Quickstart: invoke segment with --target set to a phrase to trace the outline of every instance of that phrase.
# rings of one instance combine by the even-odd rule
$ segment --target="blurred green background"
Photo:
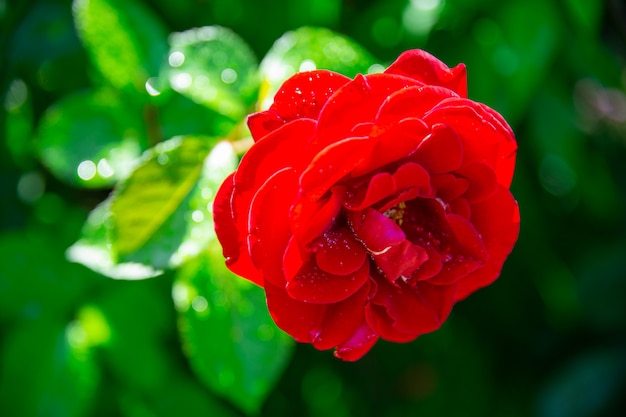
[[[306,416],[369,416],[618,417],[626,414],[626,7],[621,0],[176,0],[0,0],[0,261],[0,415],[5,416]],[[241,123],[246,114],[265,104],[280,81],[297,69],[331,68],[351,76],[358,72],[376,71],[410,48],[424,48],[448,64],[467,63],[470,97],[500,111],[516,131],[520,151],[512,190],[522,210],[521,236],[498,281],[457,305],[442,329],[408,344],[379,343],[364,359],[350,365],[305,345],[296,346],[274,327],[263,308],[263,293],[225,272],[211,230],[209,206],[219,180],[236,164],[235,151],[221,139],[242,139],[248,134]]]

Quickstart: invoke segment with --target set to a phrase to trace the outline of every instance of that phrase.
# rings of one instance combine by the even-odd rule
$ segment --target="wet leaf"
[[[84,45],[95,67],[110,84],[115,87],[145,93],[145,83],[152,76],[156,76],[167,49],[166,38],[166,29],[156,15],[142,3],[136,0],[74,0],[73,9],[75,22],[79,37]]]
[[[179,93],[189,98],[194,102],[207,107],[227,117],[236,122],[245,116],[250,105],[254,101],[258,87],[257,60],[248,45],[237,35],[228,29],[217,26],[208,26],[172,34],[169,39],[170,48],[166,64],[162,70],[160,83],[164,83]]]
[[[50,316],[63,317],[70,315],[78,302],[95,277],[86,269],[68,262],[62,256],[64,248],[59,246],[59,237],[40,231],[27,229],[0,235],[0,253],[2,257],[0,264],[0,320],[35,320]]]
[[[3,366],[0,371],[0,413],[4,415],[29,417],[30,416],[55,415],[72,417],[87,415],[96,392],[99,377],[99,373],[90,351],[75,343],[76,341],[63,323],[48,317],[38,321],[26,323],[3,335],[2,362]]]
[[[358,73],[367,74],[377,61],[364,48],[351,39],[324,28],[303,27],[286,33],[276,41],[261,62],[261,77],[262,81],[259,102],[261,108],[267,108],[271,103],[274,95],[282,83],[296,72],[317,69],[326,69],[338,72],[349,77],[353,77]]]
[[[66,96],[46,110],[40,122],[37,133],[39,154],[45,166],[58,178],[72,185],[94,188],[110,186],[120,179],[126,177],[147,145],[145,134],[145,126],[142,121],[140,111],[125,103],[117,93],[111,90],[104,89],[95,91],[85,91]]]
[[[229,400],[246,412],[253,413],[258,411],[289,361],[293,347],[293,341],[275,326],[267,310],[264,292],[261,288],[229,272],[225,266],[220,245],[214,239],[208,249],[193,261],[184,265],[176,276],[173,291],[174,302],[181,318],[179,324],[185,351],[195,372],[208,387]]]
[[[145,155],[143,163],[136,168],[128,179],[119,185],[111,200],[112,224],[112,238],[116,252],[122,259],[138,251],[159,231],[169,237],[168,241],[162,240],[158,243],[162,249],[161,254],[157,253],[152,260],[155,266],[167,265],[170,253],[181,243],[182,235],[178,226],[164,231],[160,229],[169,222],[174,221],[173,216],[183,205],[200,177],[204,160],[210,150],[211,140],[206,138],[178,137],[159,144]]]

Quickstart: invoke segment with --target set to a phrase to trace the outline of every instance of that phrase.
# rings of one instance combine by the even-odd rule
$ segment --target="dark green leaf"
[[[62,322],[47,318],[35,322],[25,323],[6,334],[2,351],[2,365],[0,372],[0,411],[1,415],[26,417],[35,416],[65,416],[69,417],[86,415],[97,388],[99,373],[92,358],[90,351],[81,346],[76,337],[70,330],[72,325],[64,326]]]
[[[32,320],[53,316],[62,317],[71,314],[77,303],[90,283],[88,278],[93,278],[92,274],[82,267],[68,263],[62,256],[64,248],[59,247],[59,237],[33,230],[21,230],[17,232],[0,234],[0,253],[2,257],[0,264],[0,319],[27,319]]]
[[[94,65],[108,82],[116,88],[127,88],[145,93],[145,83],[152,76],[156,76],[167,49],[166,38],[166,29],[152,11],[136,0],[74,0],[73,8],[75,21],[79,36],[85,46]]]
[[[181,316],[180,328],[185,350],[195,371],[203,382],[214,391],[227,398],[246,412],[257,412],[289,361],[294,342],[276,327],[268,313],[263,289],[231,273],[226,269],[220,245],[214,240],[207,251],[195,260],[184,265],[177,275],[173,290],[175,305]]]
[[[237,35],[228,29],[216,26],[208,26],[172,34],[169,39],[170,47],[167,63],[163,68],[160,82],[165,82],[176,91],[198,103],[210,108],[234,121],[238,121],[246,115],[248,108],[254,101],[258,87],[257,61],[247,44]]]
[[[32,104],[32,94],[24,81],[20,79],[16,79],[11,82],[3,103],[6,110],[6,145],[14,161],[24,168],[31,168],[34,163],[33,154],[34,152],[32,138],[34,118]]]
[[[38,128],[39,150],[43,162],[56,177],[70,184],[93,188],[109,186],[118,180],[125,177],[136,163],[136,160],[147,147],[147,141],[140,111],[124,103],[118,94],[110,90],[78,92],[64,97],[45,112]]]
[[[275,93],[283,82],[296,72],[315,69],[328,69],[352,77],[359,73],[367,73],[377,61],[368,52],[353,40],[324,28],[303,27],[286,33],[276,41],[261,63],[262,86],[259,99],[262,108],[268,107],[271,103]]]

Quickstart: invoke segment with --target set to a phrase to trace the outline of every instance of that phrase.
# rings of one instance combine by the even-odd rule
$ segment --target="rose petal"
[[[273,131],[285,124],[287,122],[275,111],[270,109],[270,110],[255,113],[247,117],[247,124],[250,131],[255,142],[259,141]]]
[[[366,302],[370,292],[370,286],[367,282],[357,292],[347,299],[342,302],[328,305],[326,312],[319,331],[313,340],[313,346],[321,350],[329,349],[346,343],[358,333],[364,320],[364,311]]]
[[[468,220],[456,214],[447,213],[440,201],[429,199],[416,199],[406,203],[404,214],[402,228],[406,233],[408,240],[427,250],[428,259],[411,277],[410,282],[421,281],[427,279],[430,284],[447,285],[460,279],[483,265],[488,256],[480,236]]]
[[[311,146],[311,150],[315,153],[321,149],[350,135],[350,131],[356,124],[374,121],[378,109],[391,92],[420,84],[409,78],[387,74],[371,74],[364,76],[359,74],[350,82],[341,87],[328,101],[321,111],[318,119],[319,123],[317,139]]]
[[[357,360],[364,356],[373,346],[378,341],[379,337],[369,326],[365,320],[361,325],[348,340],[338,345],[334,353],[335,357],[343,360],[352,362]]]
[[[451,201],[463,195],[469,187],[469,181],[464,178],[460,178],[452,174],[443,174],[439,175],[433,175],[431,178],[431,182],[436,192],[437,197],[444,201]]]
[[[444,123],[456,131],[461,140],[464,153],[464,163],[476,161],[485,163],[494,170],[498,183],[508,188],[511,182],[514,168],[517,145],[512,131],[497,112],[479,103],[463,99],[446,99],[423,118],[428,123]]]
[[[213,205],[213,215],[216,234],[222,246],[227,267],[234,273],[247,279],[260,286],[263,286],[263,277],[253,264],[251,259],[247,251],[241,249],[246,247],[245,240],[247,234],[245,230],[239,230],[237,225],[233,217],[233,213],[231,209],[231,199],[233,191],[233,178],[234,174],[230,174],[224,181],[218,190]]]
[[[349,212],[348,221],[357,238],[362,241],[373,259],[388,281],[393,282],[401,276],[410,276],[426,259],[426,254],[423,249],[407,241],[403,231],[395,222],[374,209],[366,209],[361,213]]]
[[[435,124],[432,128],[431,135],[423,141],[412,156],[411,159],[419,163],[432,174],[444,173],[453,171],[460,167],[463,160],[463,151],[460,139],[456,132],[446,125],[442,124]]]
[[[368,208],[360,212],[347,212],[348,222],[356,236],[363,243],[370,253],[375,254],[387,251],[393,246],[400,244],[407,239],[402,230],[395,222],[374,209]]]
[[[315,257],[318,267],[324,271],[336,275],[345,275],[353,273],[361,268],[367,257],[367,252],[361,243],[355,239],[353,233],[345,228],[338,229],[326,232],[316,240],[315,245],[316,250]]]
[[[424,197],[432,195],[432,189],[430,185],[430,174],[421,166],[414,163],[405,163],[399,167],[393,175],[386,172],[379,173],[372,176],[369,182],[360,186],[353,185],[349,185],[351,192],[347,194],[347,198],[344,204],[349,210],[359,211],[371,206],[380,201],[412,187],[416,189],[415,197],[419,195]]]
[[[293,168],[285,168],[273,175],[258,189],[250,205],[248,245],[249,251],[255,265],[272,284],[279,286],[284,285],[285,279],[283,272],[283,254],[292,235],[289,224],[286,220],[293,201],[296,197],[298,192],[298,176]]]
[[[388,74],[396,74],[410,77],[423,83],[429,85],[442,86],[450,89],[454,91],[462,97],[467,97],[467,92],[466,69],[464,64],[460,64],[451,69],[441,61],[432,55],[422,50],[414,49],[402,53],[395,62],[390,65],[384,72]]]
[[[300,179],[301,190],[306,199],[316,200],[323,196],[329,189],[350,172],[364,159],[364,155],[370,154],[376,143],[367,137],[360,137],[358,138],[348,138],[333,144],[327,147],[317,154],[302,175]]]
[[[331,96],[344,85],[352,81],[351,79],[338,73],[326,70],[315,70],[297,73],[284,82],[280,89],[275,95],[273,104],[270,108],[280,115],[284,120],[289,121],[301,118],[308,118],[317,119],[321,110]]]
[[[374,146],[370,153],[363,153],[363,160],[350,173],[351,177],[358,177],[372,172],[389,164],[403,159],[412,154],[425,139],[430,132],[430,127],[425,124],[422,120],[414,118],[406,118],[393,125],[387,126],[383,129],[374,125],[374,130],[370,132]]]
[[[500,274],[504,261],[510,253],[518,237],[520,217],[518,205],[509,191],[503,187],[499,186],[496,192],[488,199],[472,205],[471,222],[481,236],[489,256],[488,262],[480,269],[459,281],[459,289],[456,300],[461,300],[478,289],[492,283]]]
[[[425,85],[402,89],[391,94],[383,103],[379,109],[375,119],[378,126],[384,126],[409,117],[416,118],[420,118],[443,100],[447,98],[455,97],[459,97],[455,92],[447,88]]]
[[[406,284],[393,285],[383,280],[377,280],[378,287],[375,295],[366,309],[366,317],[373,330],[386,340],[398,342],[408,342],[423,334],[430,332],[439,328],[449,314],[455,301],[456,285],[444,286],[434,286],[422,281],[413,286]]]
[[[299,301],[310,303],[323,304],[340,302],[349,297],[361,288],[368,278],[369,268],[369,262],[364,262],[357,271],[346,275],[335,275],[321,270],[313,260],[305,263],[291,281],[287,282],[286,289],[289,296]]]
[[[301,119],[289,123],[272,132],[261,141],[255,143],[244,155],[233,179],[238,196],[249,190],[257,188],[276,172],[287,167],[301,168],[306,160],[300,151],[298,152],[313,135],[316,127],[316,121],[309,119]]]
[[[450,211],[455,214],[462,216],[466,219],[470,219],[471,215],[471,208],[469,202],[464,198],[460,197],[455,199],[449,203]]]
[[[496,191],[497,185],[496,175],[492,169],[484,163],[478,162],[472,162],[467,164],[457,171],[459,175],[467,179],[469,183],[469,189],[464,193],[463,197],[472,203],[479,202],[491,196]]]
[[[335,222],[342,207],[345,191],[342,187],[333,187],[329,196],[319,200],[301,199],[296,202],[290,213],[289,218],[293,233],[301,246],[304,246],[323,233]]]
[[[267,282],[266,289],[268,309],[275,322],[281,329],[289,334],[297,341],[305,343],[312,343],[317,349],[326,349],[349,343],[359,334],[364,318],[364,306],[370,291],[370,286],[367,282],[361,289],[345,300],[334,304],[314,304],[297,301],[290,297],[285,290]]]

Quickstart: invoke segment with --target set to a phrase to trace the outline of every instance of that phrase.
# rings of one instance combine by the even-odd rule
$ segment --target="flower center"
[[[402,226],[404,215],[406,208],[406,203],[401,201],[398,205],[390,208],[382,214],[394,221],[398,226]]]

